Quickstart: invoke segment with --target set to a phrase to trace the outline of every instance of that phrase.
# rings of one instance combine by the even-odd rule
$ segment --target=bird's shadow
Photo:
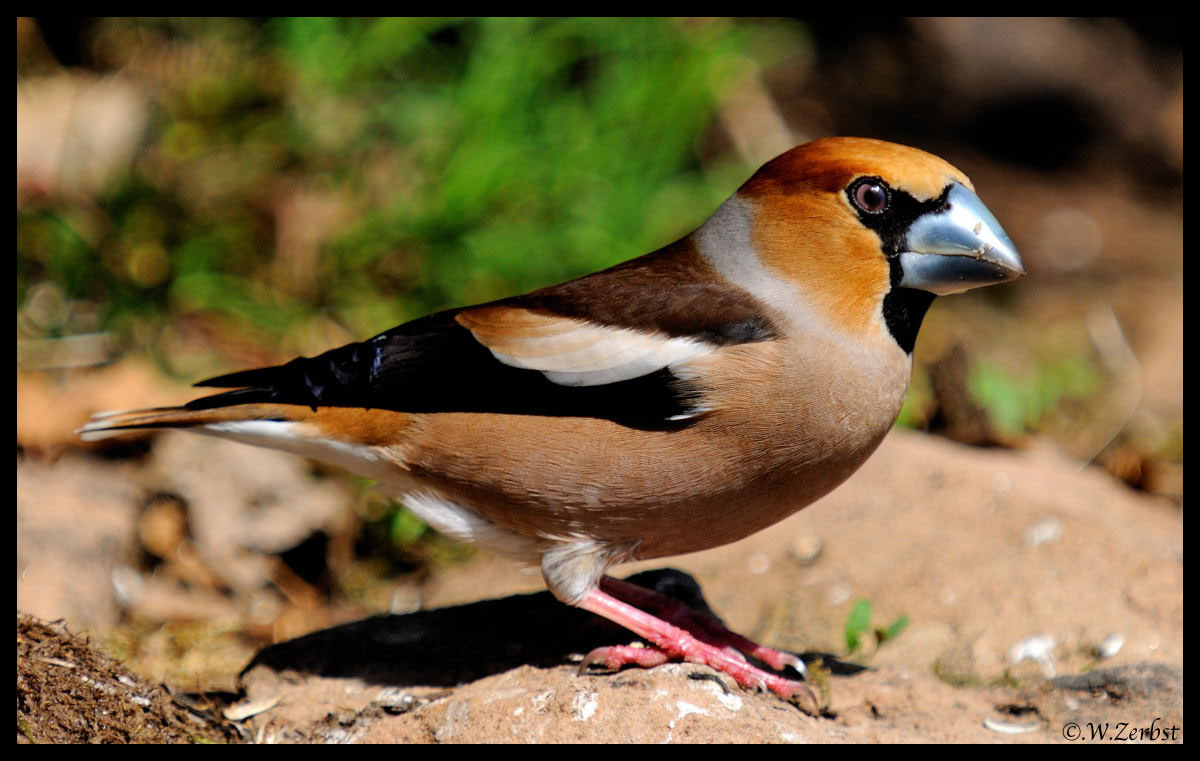
[[[373,684],[452,686],[525,665],[548,667],[562,665],[572,653],[586,653],[597,647],[630,642],[633,637],[626,629],[590,613],[564,605],[547,591],[401,615],[381,615],[319,631],[267,647],[258,653],[243,671],[243,675],[257,667],[329,677],[353,677]],[[670,567],[629,576],[628,581],[679,599],[694,609],[712,614],[694,578]],[[852,674],[864,667],[838,661],[824,653],[801,653],[806,662],[820,657],[833,674]]]

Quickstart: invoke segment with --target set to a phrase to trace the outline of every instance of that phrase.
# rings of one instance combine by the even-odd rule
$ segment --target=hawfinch
[[[815,702],[804,683],[752,665],[735,650],[778,670],[804,670],[798,657],[753,643],[672,599],[605,575],[616,564],[701,550],[739,540],[811,504],[849,477],[877,447],[896,419],[906,392],[917,331],[933,297],[1011,280],[1025,273],[1015,247],[961,172],[935,155],[872,139],[830,138],[798,146],[764,165],[696,231],[659,250],[573,281],[489,303],[435,313],[312,358],[215,377],[196,385],[231,389],[175,407],[102,414],[80,431],[89,441],[134,429],[181,428],[310,457],[376,480],[436,530],[541,568],[547,586],[559,599],[614,621],[650,643],[647,647],[615,646],[590,653],[589,663],[654,665],[672,659],[709,664],[746,686],[765,687],[797,702]]]

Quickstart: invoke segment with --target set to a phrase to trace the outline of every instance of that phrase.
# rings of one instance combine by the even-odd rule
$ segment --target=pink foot
[[[603,576],[600,587],[616,598],[642,610],[652,610],[665,621],[689,632],[715,645],[753,657],[779,671],[791,669],[803,677],[807,674],[804,662],[796,655],[761,645],[726,628],[720,621],[709,615],[695,611],[680,601],[662,593],[628,582]]]
[[[730,632],[710,617],[694,613],[678,602],[657,593],[606,577],[602,582],[603,587],[653,603],[658,608],[664,607],[663,600],[673,603],[669,616],[701,630],[692,633],[641,610],[600,589],[591,590],[578,606],[617,623],[650,642],[653,647],[641,648],[625,646],[602,648],[589,654],[583,664],[601,663],[612,669],[627,664],[646,666],[658,665],[669,659],[703,664],[727,674],[743,687],[769,690],[814,715],[819,709],[819,702],[810,688],[803,683],[787,679],[752,666],[736,652],[738,643],[749,644],[752,656],[760,650],[794,659],[796,657],[765,648]],[[716,642],[701,641],[696,635]]]
[[[635,665],[642,668],[652,668],[670,661],[670,656],[662,650],[654,647],[647,647],[628,645],[616,645],[597,648],[591,651],[584,659],[580,668],[581,673],[588,670],[592,666],[601,666],[610,671],[616,671],[627,665]]]

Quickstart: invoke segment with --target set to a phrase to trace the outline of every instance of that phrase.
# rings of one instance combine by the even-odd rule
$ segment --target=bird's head
[[[833,323],[853,329],[883,317],[895,339],[909,351],[921,318],[933,297],[1012,280],[1024,274],[1021,258],[1006,233],[977,196],[969,179],[946,161],[918,149],[877,140],[858,138],[828,138],[801,145],[766,163],[714,217],[708,246],[741,238],[738,255],[727,246],[715,263],[735,280],[760,280],[752,289],[778,304],[784,296],[777,287],[773,299],[767,281],[777,279],[796,289],[809,305]]]

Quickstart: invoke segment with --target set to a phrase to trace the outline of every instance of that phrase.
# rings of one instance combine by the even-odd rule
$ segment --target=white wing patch
[[[507,352],[489,347],[498,360],[510,366],[541,371],[552,382],[568,386],[586,386],[608,384],[643,376],[677,363],[686,361],[712,350],[710,345],[689,339],[661,337],[631,330],[582,325],[572,333],[552,339],[522,339]],[[554,350],[555,339],[571,339],[571,349]]]
[[[540,371],[552,382],[567,386],[591,386],[618,382],[643,376],[713,351],[716,347],[703,341],[624,328],[614,328],[517,308],[493,307],[460,313],[456,319],[502,363],[515,367]]]

